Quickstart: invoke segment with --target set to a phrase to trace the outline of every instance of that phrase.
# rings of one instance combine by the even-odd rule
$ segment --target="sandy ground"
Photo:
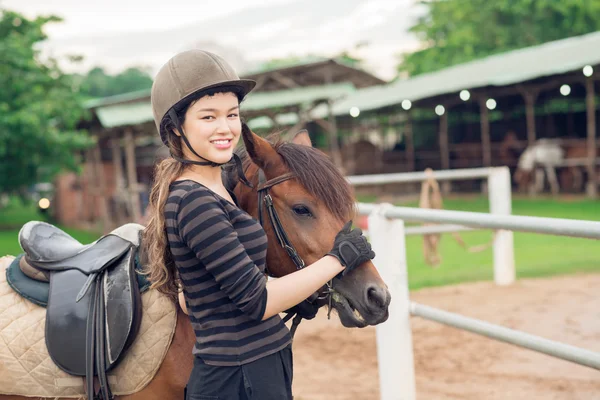
[[[417,392],[418,399],[545,399],[600,399],[600,372],[595,370],[414,317],[411,321],[413,337]],[[511,287],[496,287],[490,282],[486,282],[420,290],[410,294],[413,301],[498,324],[587,349],[600,352],[600,274],[521,280]],[[322,311],[315,320],[303,322],[298,329],[294,345],[294,394],[296,400],[345,399],[379,399],[379,390],[375,335],[375,328],[353,329],[343,328],[335,316],[329,322]]]

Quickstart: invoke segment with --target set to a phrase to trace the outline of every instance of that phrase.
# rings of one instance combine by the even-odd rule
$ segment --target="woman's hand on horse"
[[[268,282],[266,286],[268,292],[266,305],[263,319],[267,319],[274,315],[294,307],[319,289],[327,282],[341,273],[346,273],[354,269],[364,262],[368,261],[376,256],[360,229],[351,230],[351,221],[343,227],[336,237],[333,248],[328,254],[315,262],[293,273]]]
[[[332,250],[326,254],[336,257],[345,268],[342,273],[343,276],[363,263],[373,259],[375,255],[369,243],[360,228],[351,229],[352,221],[349,221],[336,236]]]

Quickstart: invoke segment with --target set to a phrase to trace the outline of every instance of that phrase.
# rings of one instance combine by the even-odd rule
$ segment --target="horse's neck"
[[[561,162],[564,158],[564,151],[558,143],[550,141],[539,141],[532,146],[527,148],[521,156],[519,160],[519,168],[521,169],[530,171],[534,168],[535,164],[546,165],[555,165]]]
[[[535,153],[534,148],[535,150],[535,146],[531,147],[528,147],[523,153],[519,159],[518,166],[518,168],[522,170],[531,171],[533,168],[536,161]]]

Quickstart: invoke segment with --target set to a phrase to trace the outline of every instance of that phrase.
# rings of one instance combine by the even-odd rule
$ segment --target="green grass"
[[[34,204],[24,205],[12,198],[8,206],[0,209],[0,257],[7,255],[16,255],[22,253],[20,246],[17,239],[19,230],[26,222],[34,220],[47,221],[47,217],[38,212],[37,206]],[[96,233],[74,229],[58,225],[58,226],[69,234],[83,243],[89,243],[95,240],[100,236]]]
[[[600,241],[526,233],[514,232],[517,277],[537,277],[584,272],[600,272]],[[439,251],[442,258],[442,264],[435,269],[426,264],[423,257],[421,236],[406,237],[410,287],[414,289],[430,286],[436,286],[476,280],[493,280],[492,248],[479,253],[469,253],[464,249],[448,234],[442,235]],[[513,214],[548,217],[593,220],[600,221],[600,203],[576,198],[559,200],[549,199],[532,199],[518,197],[513,199]],[[0,256],[7,254],[17,255],[21,252],[17,239],[18,230],[27,220],[44,220],[34,205],[25,207],[13,201],[8,208],[0,210]],[[444,202],[444,209],[466,211],[489,212],[488,199],[481,196],[447,197]],[[487,243],[492,239],[492,231],[474,231],[459,234],[469,246]],[[98,234],[61,227],[83,243],[88,243],[98,238]],[[359,201],[377,201],[376,196],[369,196]],[[395,203],[405,206],[417,206],[416,202]]]

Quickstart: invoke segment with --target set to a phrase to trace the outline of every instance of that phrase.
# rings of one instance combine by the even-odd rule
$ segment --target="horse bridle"
[[[260,223],[264,228],[263,209],[263,203],[265,208],[274,232],[281,247],[285,250],[296,266],[297,270],[303,269],[306,265],[304,261],[298,253],[289,239],[282,224],[274,205],[273,199],[268,190],[276,185],[291,179],[295,178],[294,174],[287,173],[267,181],[263,170],[259,169],[258,175],[259,179],[257,190],[258,198],[258,218]],[[333,280],[330,280],[321,290],[312,294],[306,301],[312,303],[318,300],[328,300],[328,317],[329,319],[332,308]],[[302,318],[302,317],[291,312],[283,318],[284,323],[294,316],[291,334],[293,338],[296,329]],[[272,275],[266,266],[266,274]]]

